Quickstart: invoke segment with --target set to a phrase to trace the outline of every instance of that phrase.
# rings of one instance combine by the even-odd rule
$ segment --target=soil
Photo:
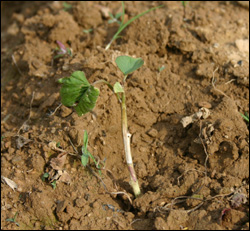
[[[121,2],[68,2],[72,7],[68,9],[60,1],[46,2],[6,2],[1,2],[1,170],[2,179],[1,188],[1,229],[66,229],[162,230],[175,229],[225,229],[244,230],[249,229],[249,124],[240,114],[249,113],[249,4],[243,2],[189,1],[186,7],[186,16],[181,2],[125,2],[125,20],[162,3],[163,7],[144,15],[129,25],[122,33],[122,37],[116,40],[107,51],[105,47],[118,29],[118,23],[109,24],[107,10],[115,14],[122,11]],[[140,197],[134,198],[129,182],[129,173],[126,165],[121,130],[121,109],[116,97],[105,85],[98,85],[101,94],[93,111],[79,118],[73,109],[60,105],[60,86],[57,79],[71,75],[76,70],[84,71],[90,84],[102,78],[113,84],[117,81],[122,81],[122,76],[114,61],[119,54],[143,58],[145,64],[130,76],[125,87],[126,91],[128,121],[134,165],[142,192]],[[106,164],[100,176],[92,160],[85,169],[80,162],[80,156],[84,130],[89,133],[89,150],[96,159]],[[48,180],[42,178],[58,155],[63,156],[61,149],[70,153],[64,157],[63,173],[67,173],[66,181],[57,176],[54,188]],[[72,50],[72,54],[55,59],[56,39]],[[193,121],[184,128],[182,121],[205,108],[209,110],[210,115]],[[15,218],[14,222],[5,219]]]

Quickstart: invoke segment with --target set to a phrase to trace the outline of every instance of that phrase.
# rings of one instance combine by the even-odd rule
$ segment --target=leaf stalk
[[[130,175],[130,184],[133,189],[134,193],[134,194],[137,198],[141,193],[139,185],[134,168],[132,158],[130,144],[130,139],[131,135],[128,131],[127,119],[126,104],[125,92],[123,93],[122,94],[122,102],[121,106],[122,118],[122,130],[124,146],[126,159],[127,164]]]

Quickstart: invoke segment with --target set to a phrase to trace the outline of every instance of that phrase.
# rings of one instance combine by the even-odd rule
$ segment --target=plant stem
[[[129,134],[128,129],[127,122],[127,118],[125,98],[125,93],[126,92],[122,93],[122,102],[121,106],[122,116],[122,129],[124,145],[125,152],[127,165],[128,165],[128,169],[130,174],[130,185],[132,186],[135,196],[137,197],[139,196],[141,192],[139,186],[139,185],[134,168],[132,158],[130,144],[130,140],[131,134]]]
[[[98,80],[92,84],[93,86],[99,83],[105,83],[111,90],[112,92],[113,90],[113,89],[112,85],[108,82],[104,80],[100,79],[102,80]]]

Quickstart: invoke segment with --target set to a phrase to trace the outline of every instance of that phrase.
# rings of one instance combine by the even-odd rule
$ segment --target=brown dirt
[[[116,24],[108,24],[108,19],[101,10],[104,6],[114,13],[121,11],[121,2],[71,2],[73,9],[63,10],[62,2],[39,2],[1,2],[2,31],[1,42],[1,174],[15,182],[19,188],[13,190],[5,183],[1,183],[1,229],[125,229],[129,230],[146,229],[249,229],[249,124],[239,115],[249,111],[249,8],[237,2],[189,2],[186,11],[186,20],[183,20],[183,9],[180,2],[125,2],[126,19],[154,6],[164,4],[162,8],[145,15],[134,22],[122,33],[123,37],[114,42],[109,50],[104,49],[118,28]],[[129,131],[132,135],[131,145],[133,158],[143,195],[135,200],[129,182],[129,176],[125,161],[121,131],[120,107],[114,94],[105,86],[100,86],[100,95],[93,113],[79,118],[73,110],[62,106],[55,110],[60,103],[58,79],[70,75],[73,71],[80,70],[84,71],[90,83],[103,78],[113,84],[123,77],[113,62],[116,56],[123,54],[143,58],[145,64],[129,78],[126,87]],[[41,180],[51,160],[61,153],[48,146],[51,141],[59,142],[62,149],[74,153],[73,144],[80,153],[84,129],[89,132],[89,149],[96,158],[106,160],[101,182],[90,170],[84,168],[78,158],[67,154],[65,169],[70,174],[71,184],[58,182],[55,190],[48,181]],[[212,114],[206,119],[197,121],[184,128],[181,123],[182,118],[196,113],[203,106],[208,107]],[[60,58],[51,65],[54,54],[53,50],[57,47],[56,40],[60,41],[72,50],[74,56]],[[20,227],[5,219],[12,218],[18,212],[16,219]],[[132,205],[125,194],[109,194],[118,191],[126,192],[132,199]],[[94,31],[88,34],[82,31],[91,27]],[[91,169],[97,173],[92,162]],[[166,67],[159,73],[160,66]],[[213,71],[215,82],[212,86]]]

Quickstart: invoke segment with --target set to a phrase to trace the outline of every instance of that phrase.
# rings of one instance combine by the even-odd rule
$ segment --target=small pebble
[[[212,105],[209,103],[205,101],[201,101],[203,102],[199,102],[198,105],[200,107],[204,107],[208,109],[212,108]]]
[[[158,131],[156,129],[152,128],[147,132],[148,135],[154,138],[158,135]]]

